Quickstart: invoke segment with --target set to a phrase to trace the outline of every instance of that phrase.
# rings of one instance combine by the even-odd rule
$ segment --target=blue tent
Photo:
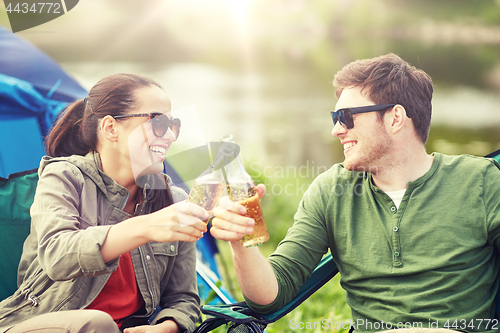
[[[0,26],[0,170],[0,180],[7,181],[8,175],[38,168],[40,160],[44,154],[43,139],[48,133],[56,117],[70,102],[86,97],[88,92],[72,78],[53,60],[37,48],[6,29]],[[214,239],[207,235],[197,242],[198,254],[198,283],[202,300],[213,299],[210,303],[226,303],[235,301],[227,291],[220,290],[216,284],[221,279],[214,256],[218,251]],[[169,165],[165,165],[165,170],[175,181],[180,179],[176,172]]]
[[[86,96],[87,91],[83,88],[71,77],[52,59],[40,50],[28,42],[20,38],[15,34],[0,26],[0,70],[3,74],[17,78],[31,83],[36,90],[43,96],[57,101],[70,102]]]
[[[44,154],[43,147],[43,138],[47,133],[55,117],[69,102],[86,96],[87,92],[54,61],[42,52],[32,45],[6,29],[0,26],[0,143],[0,176],[5,177],[11,173],[37,168],[41,158]]]

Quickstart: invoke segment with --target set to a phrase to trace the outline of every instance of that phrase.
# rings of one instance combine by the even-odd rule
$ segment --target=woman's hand
[[[207,226],[203,221],[209,218],[209,214],[206,210],[199,206],[190,202],[182,201],[150,214],[143,216],[149,218],[145,226],[145,230],[148,241],[164,242],[181,241],[193,242],[198,240],[202,237],[204,232],[206,232]]]
[[[243,215],[246,214],[246,208],[240,204],[232,201],[228,197],[224,197],[219,200],[219,205],[213,210],[215,217],[212,221],[212,227],[210,232],[215,238],[228,241],[237,241],[242,238],[245,234],[249,234],[253,233],[253,227],[256,221]],[[264,184],[260,184],[256,186],[260,199],[264,196],[266,188]]]
[[[101,254],[104,262],[108,262],[113,259],[138,247],[152,241],[161,242],[172,242],[177,241],[194,242],[200,239],[206,231],[207,225],[200,219],[208,219],[209,213],[204,209],[190,202],[183,201],[149,214],[137,216],[123,221],[114,225],[109,229],[107,237],[101,249]]]
[[[125,333],[180,333],[181,331],[175,321],[171,320],[167,320],[157,325],[146,325],[128,328],[123,331]]]

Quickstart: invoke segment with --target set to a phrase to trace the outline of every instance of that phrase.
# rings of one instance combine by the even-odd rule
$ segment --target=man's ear
[[[116,123],[116,121],[112,116],[108,115],[101,119],[101,120],[99,129],[102,134],[104,138],[112,142],[116,142],[118,139]]]
[[[398,104],[397,105],[393,107],[391,111],[386,112],[386,118],[389,122],[390,129],[392,133],[393,134],[394,134],[400,131],[404,126],[407,120],[406,111],[404,107]]]

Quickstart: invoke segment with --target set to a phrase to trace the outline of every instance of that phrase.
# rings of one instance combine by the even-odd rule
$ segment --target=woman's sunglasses
[[[349,108],[343,108],[336,111],[331,111],[332,118],[334,125],[338,122],[340,122],[342,126],[347,129],[351,129],[354,127],[353,114],[371,112],[378,111],[382,111],[393,107],[398,104],[383,104],[381,105],[373,105],[361,107]]]
[[[152,125],[154,135],[157,137],[163,137],[170,128],[175,136],[175,139],[177,139],[180,133],[181,123],[180,119],[176,118],[170,119],[166,114],[162,113],[143,113],[141,114],[129,114],[125,115],[113,116],[114,119],[134,117],[150,117]]]

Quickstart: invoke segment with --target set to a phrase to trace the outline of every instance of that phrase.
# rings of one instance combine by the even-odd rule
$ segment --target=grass
[[[339,285],[340,276],[338,275],[291,312],[273,324],[268,325],[266,331],[271,333],[296,332],[348,332],[349,330],[341,327],[343,323],[349,321],[351,317],[350,310],[345,301],[345,292]],[[257,170],[253,169],[252,177],[259,183],[266,184],[268,191],[262,202],[264,215],[270,234],[270,241],[260,247],[262,252],[266,257],[272,253],[293,222],[293,217],[304,191],[313,179],[308,179],[292,177],[266,178]],[[224,261],[228,268],[227,272],[223,272],[223,283],[224,287],[233,286],[233,296],[240,302],[243,298],[235,274],[229,246],[226,242],[218,241],[220,253],[217,258],[218,262]],[[283,188],[289,184],[287,194],[278,195],[279,188]],[[227,328],[221,327],[213,332],[226,332]],[[269,191],[273,188],[277,191]],[[219,267],[224,267],[220,263]]]

